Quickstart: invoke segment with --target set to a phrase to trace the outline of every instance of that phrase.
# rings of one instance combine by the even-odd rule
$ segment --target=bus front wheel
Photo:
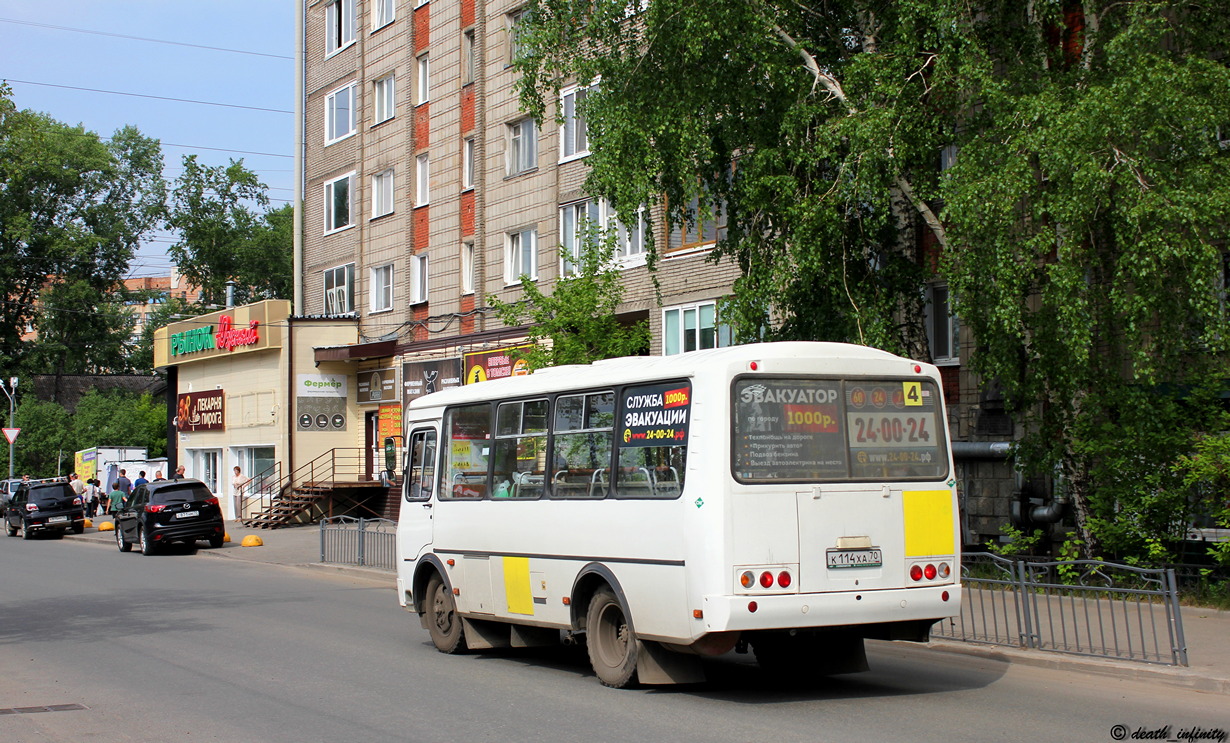
[[[637,642],[619,600],[609,589],[604,587],[595,593],[588,606],[586,631],[588,652],[592,668],[602,684],[613,688],[624,688],[631,685],[636,672]]]
[[[451,654],[465,649],[461,618],[457,615],[455,602],[452,594],[439,575],[433,575],[427,585],[425,596],[429,632],[434,645],[440,652]]]

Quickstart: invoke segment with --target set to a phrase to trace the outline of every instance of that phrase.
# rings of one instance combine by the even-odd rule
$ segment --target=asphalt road
[[[149,557],[73,540],[0,539],[0,741],[592,741],[1110,741],[1170,726],[1169,739],[1178,741],[1189,728],[1230,731],[1230,713],[1225,696],[1113,678],[1018,665],[901,644],[874,644],[870,649],[871,672],[820,680],[809,685],[775,683],[744,657],[729,655],[708,665],[711,681],[701,686],[622,691],[600,687],[581,652],[564,649],[446,657],[436,652],[415,619],[399,608],[390,585],[330,572],[211,558],[185,550]],[[15,708],[66,706],[62,711],[5,713]]]

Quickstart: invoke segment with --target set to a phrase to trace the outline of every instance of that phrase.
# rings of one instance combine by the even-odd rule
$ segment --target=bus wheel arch
[[[572,607],[574,625],[583,626],[586,633],[586,644],[591,666],[602,685],[623,689],[636,683],[640,644],[635,634],[626,596],[612,572],[603,565],[593,564],[582,570],[574,585]]]
[[[429,553],[420,560],[415,569],[412,580],[411,589],[411,594],[413,601],[412,609],[421,616],[427,611],[428,605],[426,598],[426,588],[433,575],[438,575],[448,588],[452,588],[447,572],[443,564],[436,555]]]

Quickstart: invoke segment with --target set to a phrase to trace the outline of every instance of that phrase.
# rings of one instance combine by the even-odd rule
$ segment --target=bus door
[[[403,486],[403,501],[401,505],[398,533],[400,553],[404,559],[416,560],[433,541],[433,519],[436,500],[435,494],[438,432],[435,427],[424,426],[412,429],[408,435]]]

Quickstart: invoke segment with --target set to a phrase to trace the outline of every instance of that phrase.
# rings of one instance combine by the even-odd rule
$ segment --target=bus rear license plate
[[[185,511],[176,514],[176,518],[187,518],[194,517],[199,515],[199,511]]]
[[[841,550],[833,549],[826,550],[827,566],[830,569],[859,568],[869,567],[882,567],[882,552],[880,548]]]

